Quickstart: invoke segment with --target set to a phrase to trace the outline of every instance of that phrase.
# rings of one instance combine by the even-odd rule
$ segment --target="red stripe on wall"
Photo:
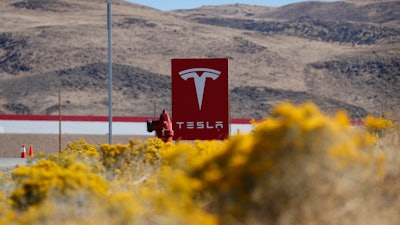
[[[18,120],[39,121],[59,121],[59,115],[0,115],[0,120]],[[60,118],[64,121],[72,121],[93,122],[108,122],[108,116],[81,116],[65,115]],[[154,119],[151,116],[147,117],[140,117],[118,116],[113,117],[113,122],[145,122],[149,119]],[[232,124],[249,124],[252,119],[242,118],[232,118],[231,121]],[[358,121],[350,121],[352,126],[363,126],[364,122],[360,120]],[[262,120],[256,118],[255,122],[261,122]]]
[[[0,115],[0,120],[20,120],[41,121],[59,121],[59,116],[55,115]],[[75,121],[96,122],[107,122],[109,117],[105,116],[78,116],[64,115],[66,116],[62,116],[61,120],[64,121]],[[113,121],[116,122],[146,122],[148,118],[146,117],[113,117]]]

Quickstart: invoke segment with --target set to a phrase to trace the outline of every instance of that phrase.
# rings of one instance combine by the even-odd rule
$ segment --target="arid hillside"
[[[298,103],[309,101],[315,102],[324,112],[331,113],[344,109],[355,119],[370,114],[388,113],[399,119],[400,100],[400,1],[375,1],[305,2],[276,8],[236,4],[164,12],[120,0],[113,0],[112,4],[113,58],[113,116],[152,116],[156,105],[157,114],[164,108],[171,109],[171,98],[170,63],[172,58],[229,58],[230,112],[232,118],[261,118],[266,116],[270,108],[283,100]],[[58,114],[58,95],[60,91],[63,115],[108,115],[107,72],[107,0],[2,0],[0,4],[0,114]]]

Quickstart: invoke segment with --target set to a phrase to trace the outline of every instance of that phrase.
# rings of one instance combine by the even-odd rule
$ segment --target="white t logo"
[[[193,78],[194,80],[196,91],[199,108],[201,110],[203,95],[205,86],[206,78],[211,78],[215,81],[219,76],[221,72],[219,71],[207,68],[194,68],[185,70],[178,72],[182,79],[186,80],[190,78]],[[203,73],[199,76],[197,72],[201,72]]]

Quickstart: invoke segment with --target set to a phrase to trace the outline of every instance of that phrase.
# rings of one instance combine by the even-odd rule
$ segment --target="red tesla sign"
[[[229,137],[229,117],[228,74],[228,59],[224,58],[212,58],[208,59],[172,59],[172,72],[171,76],[172,82],[172,115],[174,135],[174,140],[207,140],[216,139],[221,140]]]

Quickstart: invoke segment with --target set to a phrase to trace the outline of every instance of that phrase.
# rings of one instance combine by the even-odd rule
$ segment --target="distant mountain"
[[[391,113],[395,119],[400,117],[400,32],[400,1],[353,1],[323,2],[309,1],[276,8],[240,4],[202,7],[196,9],[165,12],[119,0],[113,0],[112,4],[113,36],[113,115],[118,116],[153,116],[155,106],[157,115],[162,108],[171,109],[170,59],[175,58],[225,57],[229,59],[229,73],[231,118],[264,118],[273,106],[284,100],[298,103],[313,101],[328,115],[344,108],[355,119],[371,114]],[[107,115],[108,100],[107,85],[107,35],[106,0],[3,0],[0,4],[0,114],[58,114],[58,92],[62,97],[62,109],[64,115]]]

